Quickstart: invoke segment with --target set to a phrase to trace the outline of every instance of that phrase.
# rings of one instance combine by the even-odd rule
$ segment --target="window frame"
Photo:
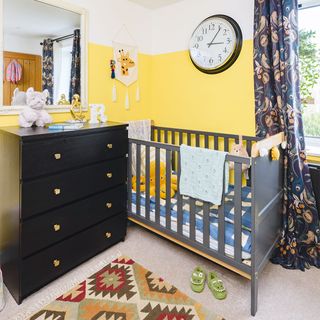
[[[305,140],[307,156],[311,156],[320,157],[320,136],[316,137],[310,136],[305,136]],[[298,4],[300,10],[310,9],[316,7],[320,6],[320,0],[300,0]]]

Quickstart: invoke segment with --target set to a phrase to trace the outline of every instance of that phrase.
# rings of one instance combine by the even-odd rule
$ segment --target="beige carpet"
[[[224,316],[228,320],[238,320],[251,319],[250,314],[250,282],[243,278],[215,264],[136,226],[131,226],[128,231],[128,235],[126,241],[115,246],[77,268],[28,298],[19,306],[14,301],[7,291],[5,293],[6,307],[0,314],[0,320],[24,319],[28,313],[48,303],[71,287],[91,274],[94,269],[99,270],[102,265],[121,253],[127,255],[164,278],[190,296],[206,306],[217,314]],[[269,263],[260,279],[258,312],[254,320],[319,320],[320,270],[315,269],[305,272],[287,270]],[[218,301],[214,299],[207,287],[202,294],[193,293],[189,287],[190,273],[195,265],[202,265],[208,270],[216,270],[225,284],[229,292],[228,297],[225,301]]]

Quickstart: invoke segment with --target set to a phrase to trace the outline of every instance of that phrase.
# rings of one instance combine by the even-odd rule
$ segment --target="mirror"
[[[86,56],[87,49],[86,40],[86,12],[82,9],[58,0],[0,0],[2,4],[2,42],[1,58],[3,62],[1,88],[0,104],[8,111],[21,109],[26,103],[26,91],[31,87],[38,91],[48,90],[49,96],[47,101],[48,109],[53,108],[57,109],[66,108],[70,103],[74,94],[79,94],[83,105],[87,105]]]

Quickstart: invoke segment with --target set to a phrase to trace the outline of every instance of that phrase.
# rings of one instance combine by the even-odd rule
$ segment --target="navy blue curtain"
[[[306,158],[299,88],[299,62],[298,49],[299,43],[298,20],[298,5],[297,0],[255,0],[254,49],[256,122],[257,135],[261,137],[271,136],[279,132],[284,132],[287,140],[287,147],[285,151],[285,165],[284,202],[282,220],[283,232],[272,261],[290,269],[299,269],[303,270],[312,266],[320,267],[320,232],[319,215],[316,208],[315,199]]]
[[[47,103],[51,105],[53,104],[53,97],[54,75],[54,67],[53,46],[53,41],[50,39],[44,39],[43,42],[42,66],[42,90],[43,90],[47,89],[49,93],[49,97],[48,98]]]
[[[74,32],[73,43],[72,54],[71,75],[69,95],[69,101],[72,101],[72,98],[74,94],[81,94],[81,54],[80,35],[80,31],[81,30],[77,29]]]

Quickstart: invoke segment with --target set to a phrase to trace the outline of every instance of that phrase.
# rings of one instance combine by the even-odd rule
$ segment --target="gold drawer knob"
[[[57,188],[54,189],[54,194],[56,195],[60,195],[61,193],[61,189]]]
[[[107,173],[106,177],[107,175],[107,178],[111,179],[113,175],[111,174],[113,173]]]
[[[54,261],[53,259],[53,266],[56,268],[60,266],[60,260],[59,259],[55,259]]]
[[[60,224],[54,224],[54,226],[53,227],[55,232],[56,232],[60,231],[61,227]]]
[[[112,233],[110,232],[106,232],[106,235],[105,233],[106,238],[111,238],[112,237]]]
[[[110,149],[114,148],[113,147],[113,144],[107,144],[107,148]]]
[[[56,153],[55,155],[54,153],[54,157],[56,160],[60,160],[62,156],[61,155],[60,153]]]
[[[110,209],[111,207],[112,209],[112,203],[106,203],[106,207]]]

